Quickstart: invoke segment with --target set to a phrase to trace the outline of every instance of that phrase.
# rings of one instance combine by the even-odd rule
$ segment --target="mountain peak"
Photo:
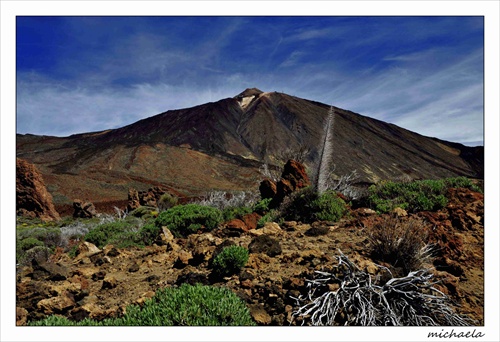
[[[263,93],[264,92],[257,88],[247,88],[242,92],[234,97],[235,98],[241,98],[258,95]]]

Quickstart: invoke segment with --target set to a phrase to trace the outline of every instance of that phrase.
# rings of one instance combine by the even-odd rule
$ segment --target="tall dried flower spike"
[[[331,106],[326,119],[323,136],[321,142],[321,146],[320,146],[316,172],[314,179],[315,183],[314,184],[315,190],[318,194],[322,194],[326,191],[328,187],[328,183],[329,169],[331,162],[333,150],[333,145],[332,141],[334,124],[334,111]]]

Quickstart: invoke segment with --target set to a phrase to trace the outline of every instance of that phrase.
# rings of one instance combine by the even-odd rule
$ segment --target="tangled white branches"
[[[230,193],[223,191],[211,191],[202,199],[196,202],[196,203],[201,205],[214,207],[220,209],[218,210],[223,210],[230,207],[250,206],[254,203],[259,199],[259,195],[255,192],[247,191],[238,191]]]
[[[455,313],[450,305],[450,300],[446,295],[434,287],[435,283],[431,283],[432,275],[426,270],[411,271],[407,276],[399,278],[393,278],[388,269],[384,268],[391,278],[383,284],[379,284],[380,278],[373,279],[371,275],[361,270],[344,255],[339,250],[338,265],[330,272],[316,272],[321,278],[306,281],[309,290],[307,297],[301,296],[295,299],[299,307],[293,314],[293,319],[301,318],[303,324],[309,324],[315,326],[349,325],[364,326],[436,326],[440,325],[459,326],[472,325],[472,321]],[[328,291],[328,283],[338,283],[338,290]],[[316,297],[317,292],[324,292]]]

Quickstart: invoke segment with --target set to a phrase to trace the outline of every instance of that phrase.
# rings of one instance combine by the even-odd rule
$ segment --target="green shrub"
[[[234,245],[232,246],[226,247],[213,259],[212,266],[213,269],[216,274],[222,276],[228,276],[239,272],[246,264],[248,260],[249,254],[247,249],[243,247]]]
[[[33,260],[41,260],[45,261],[49,258],[53,251],[45,246],[36,246],[26,251],[22,251],[16,254],[16,263],[23,265],[27,265],[31,264]]]
[[[110,318],[99,322],[87,318],[79,322],[72,322],[67,319],[56,316],[51,316],[46,319],[28,323],[32,326],[50,325],[55,326],[90,326],[94,325],[107,326],[250,326],[255,325],[245,304],[242,300],[227,288],[199,285],[182,284],[179,288],[166,288],[158,290],[153,298],[146,300],[142,306],[136,305],[131,305],[126,308],[126,314],[119,318]]]
[[[130,212],[128,216],[136,217],[140,218],[151,217],[156,210],[156,208],[149,206],[141,206],[137,208]]]
[[[336,193],[326,191],[312,202],[310,206],[313,212],[312,215],[314,220],[327,221],[337,221],[347,212],[346,204],[341,198],[336,195]]]
[[[48,256],[54,251],[57,246],[61,245],[61,233],[60,228],[49,226],[37,226],[33,227],[21,224],[16,230],[16,263],[25,264],[30,263],[35,256],[40,257],[42,254]]]
[[[277,220],[280,220],[278,210],[272,209],[259,219],[257,223],[257,227],[261,228],[262,227],[268,222],[273,222]]]
[[[26,238],[33,238],[44,243],[47,247],[54,248],[60,244],[61,238],[61,232],[60,228],[56,227],[38,227],[28,228],[22,227],[16,231],[17,233],[17,237],[20,241]]]
[[[466,188],[471,190],[474,191],[482,193],[483,192],[481,188],[475,184],[469,179],[466,177],[457,177],[453,178],[448,178],[444,180],[447,186],[447,188]]]
[[[307,222],[307,223],[319,220],[328,221],[338,221],[347,211],[346,203],[335,193],[330,191],[327,191],[320,195],[311,188],[305,188],[294,193],[283,201],[283,203],[280,208],[280,216],[285,220],[289,220]]]
[[[138,228],[136,224],[126,221],[116,221],[114,222],[100,224],[88,232],[84,237],[85,240],[94,244],[99,248],[101,248],[108,244],[112,244],[120,248],[131,246],[143,246],[141,239],[141,235],[137,232]]]
[[[161,232],[161,227],[157,225],[153,222],[154,223],[146,223],[141,229],[139,233],[141,237],[141,239],[144,243],[146,245],[152,245],[156,240],[160,234]]]
[[[240,219],[245,215],[251,213],[252,213],[252,209],[248,207],[242,206],[240,207],[229,207],[222,210],[223,220],[225,221],[229,221],[233,219]]]
[[[252,208],[252,211],[257,213],[261,215],[264,215],[269,212],[270,208],[269,209],[269,205],[272,200],[272,198],[265,198],[267,199],[263,199],[255,203]]]
[[[44,246],[44,243],[33,237],[29,237],[24,239],[23,239],[18,242],[18,246],[20,250],[25,251],[26,251],[36,246]]]
[[[159,199],[157,202],[158,207],[160,211],[163,211],[173,207],[177,205],[178,203],[178,199],[176,196],[169,193],[164,193]]]
[[[195,233],[202,228],[209,230],[216,228],[223,220],[222,212],[219,209],[195,204],[187,204],[185,205],[179,205],[160,213],[155,222],[158,227],[167,226],[175,237],[186,237],[190,234]]]
[[[396,207],[400,207],[410,212],[427,211],[434,211],[445,207],[448,201],[446,197],[446,193],[449,188],[454,188],[458,187],[467,188],[474,191],[482,192],[480,188],[473,184],[472,181],[464,177],[456,177],[437,180],[420,180],[407,183],[402,183],[387,181],[369,187],[369,192],[368,201],[371,207],[379,212],[384,213],[392,211]]]

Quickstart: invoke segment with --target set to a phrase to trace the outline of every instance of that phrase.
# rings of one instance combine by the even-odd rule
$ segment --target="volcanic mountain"
[[[330,105],[304,99],[277,92],[264,92],[252,87],[233,97],[189,108],[167,111],[121,128],[61,137],[27,135],[17,135],[17,156],[35,164],[40,170],[53,197],[56,208],[71,204],[75,198],[93,201],[97,207],[126,201],[128,188],[145,189],[154,186],[160,186],[182,196],[197,196],[211,190],[255,190],[263,177],[258,169],[264,164],[282,166],[287,153],[308,150],[305,163],[310,167],[318,154],[318,147]],[[427,179],[460,176],[483,178],[484,148],[467,146],[421,135],[391,124],[332,106],[335,114],[333,133],[333,148],[334,176],[339,177],[356,170],[362,183],[373,183],[386,179]]]

